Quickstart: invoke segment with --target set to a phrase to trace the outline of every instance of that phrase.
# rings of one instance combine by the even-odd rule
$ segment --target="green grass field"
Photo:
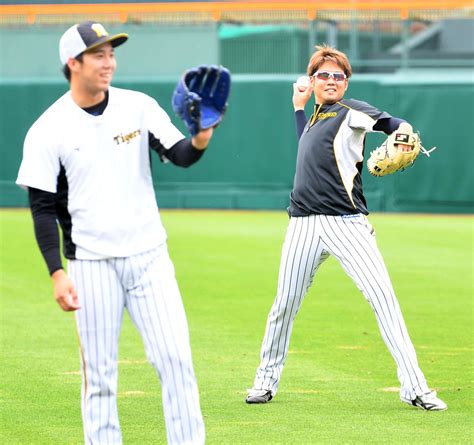
[[[295,322],[288,360],[276,398],[268,405],[252,406],[244,404],[246,389],[252,385],[267,315],[275,294],[280,251],[288,219],[283,212],[162,211],[162,218],[169,234],[169,246],[188,315],[195,368],[198,379],[209,444],[473,444],[473,314],[472,295],[473,273],[473,217],[375,214],[371,218],[422,367],[430,384],[450,406],[445,413],[424,412],[400,403],[394,362],[383,344],[371,308],[334,259],[328,260],[321,268]],[[73,315],[62,312],[53,299],[48,275],[34,240],[31,218],[25,210],[0,210],[1,247],[1,358],[0,369],[1,403],[0,444],[81,444],[79,357]],[[166,444],[159,382],[146,360],[140,338],[126,316],[120,344],[119,411],[125,444]]]

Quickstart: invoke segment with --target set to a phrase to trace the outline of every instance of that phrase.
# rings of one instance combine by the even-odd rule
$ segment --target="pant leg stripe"
[[[332,248],[328,242],[328,246],[339,260],[346,265],[346,269],[352,278],[356,283],[359,282],[362,287],[365,294],[369,295],[369,287],[375,294],[375,292],[370,281],[363,270],[361,268],[359,274],[357,274],[354,268],[358,263],[357,261],[350,251],[339,238],[325,215],[326,223],[333,233],[334,238],[331,237],[325,227],[325,223],[322,223],[322,228],[329,242],[333,244]],[[381,311],[377,310],[376,306],[374,305],[375,301],[368,300],[377,316],[381,319],[386,317],[385,316],[378,300],[377,302]],[[342,253],[344,251],[346,252],[347,256],[351,258],[351,261],[347,261]],[[395,347],[390,338],[387,337],[392,347]],[[386,323],[383,323],[384,329]],[[386,337],[388,334],[386,331],[385,333]]]
[[[295,231],[296,219],[291,219],[288,227],[287,238],[291,232],[290,244],[291,245],[293,241],[295,235]],[[269,331],[266,340],[267,344],[269,341],[272,345],[274,341],[273,335],[275,335],[275,330],[272,335]],[[284,272],[282,275],[282,280],[284,283],[284,278],[286,274],[286,270],[288,265],[289,258],[287,254],[284,268]],[[289,248],[284,243],[282,251],[282,255],[288,252]],[[262,362],[265,358],[265,351],[262,356]],[[264,350],[268,350],[268,346],[262,349]],[[267,357],[267,364],[270,359],[270,357]],[[280,288],[280,283],[278,283],[277,287]],[[271,349],[270,354],[271,356]]]
[[[304,240],[302,243],[298,241],[298,245],[302,246],[301,251],[295,252],[292,265],[288,288],[288,293],[292,293],[292,283],[294,280],[294,291],[295,297],[298,293],[298,282],[300,278],[300,273],[301,265],[304,255],[304,246],[306,245],[308,234],[308,222],[307,218],[302,218],[301,225],[301,236],[303,232],[305,223],[306,221],[306,232],[304,236]],[[288,306],[285,309],[284,315],[282,320],[283,328],[277,342],[277,351],[276,355],[278,356],[280,349],[286,349],[286,344],[288,340],[288,335],[291,330],[290,325],[293,315],[296,298],[292,298],[291,304],[287,312]],[[295,265],[295,259],[296,261],[299,255],[299,259],[297,267]],[[280,341],[283,334],[283,343]]]
[[[324,260],[321,260],[320,255],[320,248],[321,240],[319,236],[316,236],[316,215],[312,215],[310,220],[312,222],[311,241],[310,248],[309,246],[308,260],[307,265],[310,260],[311,256],[312,258],[310,269],[310,278],[307,283],[305,288],[303,291],[302,295],[306,294],[311,285],[316,271],[319,266]],[[313,254],[310,252],[313,252],[313,242],[317,237],[317,244]],[[318,263],[316,266],[316,259],[318,259]],[[304,274],[306,276],[306,266]]]
[[[87,305],[87,309],[86,312],[89,319],[90,316],[93,321],[93,325],[95,330],[97,330],[97,324],[95,318],[95,310],[90,306],[95,305],[93,297],[86,297],[90,304]],[[85,283],[94,283],[93,278],[91,274],[89,261],[82,261],[84,276],[89,274],[89,278],[84,278],[84,289],[86,289]],[[95,362],[98,363],[98,357],[97,344],[93,340],[93,336],[89,336],[89,329],[88,332],[88,349],[95,348],[95,353],[96,357]],[[90,409],[90,421],[92,426],[94,421],[94,417],[95,413],[93,411],[94,404],[90,404],[92,405],[92,409]],[[87,289],[86,291],[89,295],[94,296],[93,289]],[[91,321],[88,322],[87,326],[90,326]],[[100,413],[99,416],[100,419]]]
[[[390,307],[395,308],[395,296],[387,273],[380,274],[380,277],[374,276],[370,268],[368,268],[369,273],[371,274],[373,279],[379,286],[383,296],[384,305],[378,304],[387,308],[390,318],[391,323],[387,325],[387,327],[393,339],[396,343],[397,348],[400,352],[402,358],[412,386],[415,387],[412,381],[412,376],[416,379],[418,387],[420,385],[410,352],[407,347],[405,338],[401,331],[400,320],[401,314],[400,310],[390,310]],[[354,237],[353,239],[358,243],[362,250],[371,261],[375,270],[380,270],[374,263],[371,253],[370,245],[363,245],[360,240],[361,238],[366,244],[367,242],[365,235],[361,233],[362,237]],[[402,342],[405,347],[407,354],[403,354],[400,349],[400,344],[395,340],[396,336],[395,331],[400,332]],[[351,228],[354,223],[350,223],[345,227],[352,235]],[[347,237],[346,232],[342,231],[348,242],[351,242],[351,238]],[[387,293],[383,291],[381,284],[380,279],[386,288]],[[379,294],[374,292],[374,298],[379,299]],[[360,249],[355,248],[354,244],[352,244],[356,251],[360,253]],[[381,260],[376,256],[376,262]],[[385,266],[380,268],[386,271]],[[409,369],[411,366],[412,372],[410,373]],[[409,360],[408,365],[405,359]]]
[[[266,363],[262,362],[259,369],[265,368],[265,372],[261,383],[266,389],[271,385],[274,392],[279,380],[282,367],[287,355],[293,322],[314,273],[312,269],[308,281],[305,277],[309,262],[314,267],[319,246],[319,241],[313,253],[313,246],[315,235],[315,226],[314,217],[296,218],[298,225],[295,229],[300,229],[297,237],[292,236],[290,246],[281,254],[286,256],[284,273],[281,279],[284,284],[279,286],[277,298],[278,304],[276,311],[272,309],[273,313],[280,313],[281,304],[285,301],[285,306],[281,320],[275,320],[274,332],[279,330],[280,334],[277,342],[274,335],[270,341],[265,342],[263,350],[270,348],[269,358]],[[275,354],[274,363],[269,367],[273,350]],[[287,265],[291,257],[292,267],[288,270]],[[291,301],[287,300],[291,295]],[[310,261],[310,256],[314,257]],[[280,350],[282,353],[280,358]]]
[[[189,329],[185,311],[178,285],[173,275],[173,286],[176,286],[177,300],[181,312],[182,320],[186,330],[186,355],[181,349],[175,341],[175,337],[172,337],[175,350],[177,355],[180,356],[179,363],[184,391],[188,397],[190,397],[192,403],[183,404],[187,413],[188,425],[188,437],[195,441],[197,436],[203,428],[203,423],[200,409],[198,389],[193,366],[189,335]],[[165,309],[168,319],[171,323],[176,314],[171,314],[167,305],[165,305]],[[166,292],[161,283],[157,283],[159,284],[163,296]],[[172,268],[173,267],[170,259],[166,250],[167,260]],[[147,276],[150,273],[146,271]]]
[[[369,277],[365,274],[367,273],[372,276],[373,283],[378,284],[377,278],[373,276],[369,268],[360,254],[355,248],[349,250],[344,243],[338,236],[327,216],[325,216],[326,223],[333,233],[334,238],[330,237],[323,225],[323,228],[328,238],[341,253],[345,250],[347,257],[351,257],[351,261],[345,261],[340,255],[335,255],[346,264],[347,270],[351,271],[351,275],[356,283],[360,283],[363,288],[365,296],[370,296],[369,287],[375,297],[368,300],[371,304],[376,315],[380,321],[381,331],[394,352],[399,359],[397,362],[404,365],[407,375],[410,375],[407,364],[401,351],[390,329],[386,329],[390,326],[387,322],[388,319],[386,315],[382,305]],[[351,243],[344,230],[339,231],[350,245]],[[352,252],[357,253],[360,261],[354,257]],[[386,297],[384,291],[380,288],[385,301]],[[376,302],[380,310],[376,310]],[[365,271],[361,266],[365,266]],[[388,305],[385,306],[388,311]]]
[[[387,286],[389,290],[389,298],[386,300],[387,306],[394,319],[393,322],[394,327],[398,332],[406,350],[406,355],[410,363],[412,369],[413,375],[417,382],[417,386],[421,388],[425,385],[422,384],[425,383],[424,376],[422,378],[423,382],[420,382],[419,373],[423,374],[419,368],[415,350],[408,333],[399,305],[392,287],[390,283],[390,279],[382,257],[378,251],[376,252],[366,238],[366,234],[361,229],[353,225],[353,228],[349,227],[349,231],[354,230],[357,234],[361,235],[362,239],[367,245],[366,250],[370,250],[374,254],[374,258],[379,262],[379,266],[378,270],[383,272],[379,273],[387,282]],[[360,237],[355,236],[361,245]]]
[[[107,357],[106,359],[107,349],[107,339],[108,335],[107,328],[107,322],[105,316],[105,309],[106,307],[104,294],[106,290],[104,288],[104,280],[102,279],[104,276],[103,271],[104,261],[101,260],[97,262],[96,266],[98,266],[98,280],[100,283],[100,290],[98,293],[97,298],[100,298],[100,304],[102,308],[102,322],[101,322],[104,335],[102,339],[97,336],[98,346],[98,350],[103,350],[99,353],[99,357],[102,356],[103,360],[103,364],[106,370]],[[102,411],[105,406],[103,406],[102,388],[100,388],[100,406],[100,416],[102,416]],[[102,418],[108,419],[105,412]],[[100,340],[103,341],[103,345],[99,345]],[[109,441],[108,436],[104,440]],[[107,429],[104,430],[107,432]],[[101,428],[101,432],[103,431]]]
[[[195,402],[193,388],[186,384],[187,382],[185,376],[189,370],[184,371],[182,361],[178,360],[179,364],[181,381],[182,381],[182,387],[185,388],[185,392],[192,395]],[[191,423],[193,417],[188,404],[185,404],[185,407],[187,415],[186,417],[181,414],[181,419],[188,419],[188,433],[187,437],[193,437],[193,431],[197,431],[197,429],[194,429]],[[181,354],[173,336],[171,336],[172,340],[173,346],[176,352],[176,356],[180,356]],[[172,314],[170,314],[166,305],[165,306],[166,314],[170,324],[172,323]],[[166,294],[166,290],[162,287],[162,283],[160,281],[159,285],[161,294],[164,295]],[[191,361],[188,364],[188,366],[192,367],[192,361],[191,355],[187,358]],[[144,274],[148,274],[147,270]],[[182,426],[184,427],[183,421]],[[195,423],[197,426],[197,421]],[[184,312],[184,306],[183,309]]]
[[[336,219],[334,224],[338,227],[340,232],[346,241],[351,247],[350,252],[355,252],[357,255],[360,261],[356,261],[352,269],[359,267],[361,271],[368,280],[371,288],[374,292],[375,296],[379,297],[371,283],[376,283],[382,292],[385,303],[385,307],[389,309],[388,301],[386,294],[391,295],[392,293],[390,284],[387,281],[384,275],[378,277],[373,273],[373,269],[377,270],[378,268],[366,246],[361,244],[359,237],[347,236],[347,230],[352,236],[349,225],[340,225]],[[388,317],[393,322],[393,315],[390,310],[388,310]],[[341,239],[341,244],[346,245],[342,240]],[[366,263],[367,258],[371,264]],[[361,247],[359,248],[355,245],[356,243]],[[360,254],[362,250],[365,255]],[[382,277],[382,281],[378,279]],[[364,270],[368,273],[366,274],[363,270]]]
[[[172,369],[171,362],[167,363],[163,359],[159,346],[160,343],[154,330],[150,334],[147,329],[143,329],[143,335],[147,338],[147,342],[150,346],[150,348],[154,348],[163,366],[163,370],[167,375],[171,376],[171,380],[176,388],[176,383],[174,378],[174,374]],[[131,257],[127,259],[129,265],[132,282],[134,285],[137,281],[135,274],[136,269],[135,265],[136,261]],[[137,310],[137,314],[141,320],[140,325],[145,326],[144,318],[141,307],[137,302],[136,306]],[[170,436],[176,432],[167,430],[168,440],[171,443],[179,441],[179,438]],[[161,321],[158,319],[158,327],[160,330],[162,339],[165,339],[166,337],[162,329]],[[150,313],[150,309],[146,298],[145,303],[147,313]],[[150,335],[154,336],[154,341],[150,341]],[[172,406],[172,401],[168,399],[169,406]],[[163,341],[164,348],[167,349],[167,345]],[[142,287],[142,291],[144,292],[143,285],[139,285]],[[135,303],[130,301],[130,306]],[[165,356],[169,357],[168,352]],[[134,311],[131,307],[128,309]],[[154,295],[152,299],[154,301]],[[160,317],[159,312],[158,315]]]
[[[89,425],[86,419],[87,408],[88,378],[87,366],[80,334],[79,329],[78,311],[75,312],[76,329],[80,352],[83,383],[82,391],[81,404],[83,419],[84,437],[85,443],[91,443],[89,429]],[[68,272],[73,281],[77,291],[78,288],[82,286],[81,278],[82,270],[78,261],[68,260]],[[80,299],[80,305],[84,304]]]
[[[299,245],[299,240],[301,236],[301,227],[301,218],[295,218],[294,221],[295,226],[292,235],[290,244],[286,253],[286,259],[284,271],[282,280],[281,289],[280,288],[280,284],[278,284],[278,295],[283,295],[285,291],[287,278],[288,278],[291,286],[292,273],[294,261],[296,256],[296,249],[293,249],[293,243],[295,240],[295,233],[299,230],[296,241],[296,245]],[[276,325],[273,335],[269,338],[270,348],[267,345],[266,349],[270,351],[265,368],[272,359],[272,352],[275,351],[275,360],[277,356],[279,349],[279,344],[281,333],[278,335],[278,339],[275,343],[277,333],[276,332]],[[288,271],[288,264],[290,260],[290,252],[293,252],[293,257],[291,260],[291,267],[289,271],[289,277],[287,277]],[[284,312],[283,318],[281,324],[284,325],[285,316],[286,316],[287,307],[285,307]],[[283,299],[279,300],[277,312],[279,312]],[[267,377],[267,371],[265,374],[265,381]],[[275,371],[271,371],[272,373]]]
[[[184,379],[184,374],[181,363],[178,360],[179,364],[179,371],[182,387],[186,387]],[[174,338],[171,334],[171,348],[176,351],[175,355],[179,357],[179,351]],[[189,408],[186,404],[187,417],[181,412],[179,413],[181,420],[188,419],[188,423],[191,417],[189,412]],[[166,318],[168,320],[168,324],[172,324],[171,318],[166,305],[164,305]],[[163,299],[167,292],[163,289],[161,281],[158,284],[160,293]],[[184,422],[181,422],[181,431],[183,436],[183,440],[186,440],[186,435],[184,429],[185,425]],[[151,280],[148,276],[148,272],[146,268],[143,269],[143,274],[148,277],[148,283],[151,284]],[[154,295],[153,301],[157,313],[159,313],[158,309],[156,305],[156,300]],[[189,432],[192,432],[192,427],[188,424]],[[178,394],[177,384],[175,383],[176,390],[176,394]],[[178,402],[178,410],[181,410],[180,404]],[[168,345],[166,341],[165,343],[168,350]],[[172,370],[173,374],[175,370],[177,369]]]

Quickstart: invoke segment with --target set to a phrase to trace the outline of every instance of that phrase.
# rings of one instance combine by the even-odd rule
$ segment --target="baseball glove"
[[[227,100],[230,92],[231,78],[230,71],[221,66],[207,66],[203,65],[196,68],[193,68],[185,72],[175,88],[172,98],[172,104],[173,110],[184,122],[191,135],[194,136],[202,130],[217,126],[222,119],[227,107]]]
[[[375,176],[383,176],[404,170],[408,167],[413,165],[417,157],[421,152],[429,157],[431,152],[437,147],[427,150],[421,145],[421,141],[418,133],[414,133],[411,125],[405,122],[399,125],[399,128],[391,134],[381,146],[372,151],[367,162],[368,171]]]

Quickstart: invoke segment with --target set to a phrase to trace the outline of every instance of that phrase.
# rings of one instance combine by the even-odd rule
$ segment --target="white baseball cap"
[[[85,21],[70,27],[62,36],[59,43],[59,53],[61,62],[64,66],[70,58],[75,58],[87,50],[97,47],[104,43],[109,42],[115,47],[119,46],[128,39],[128,34],[122,33],[110,36],[102,24],[91,21]]]

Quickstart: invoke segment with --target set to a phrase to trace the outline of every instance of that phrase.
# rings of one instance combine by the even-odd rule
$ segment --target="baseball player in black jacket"
[[[329,255],[335,256],[345,271],[352,279],[373,309],[383,338],[397,365],[401,401],[426,410],[441,411],[448,407],[428,386],[419,364],[385,265],[377,246],[374,231],[367,218],[368,213],[362,187],[361,172],[363,161],[365,136],[367,132],[380,131],[390,134],[398,128],[403,121],[360,101],[343,99],[352,72],[350,64],[345,54],[331,47],[319,47],[310,59],[307,71],[310,81],[307,88],[301,88],[295,83],[293,96],[298,142],[297,163],[289,209],[290,220],[282,251],[276,299],[268,316],[261,352],[261,359],[253,385],[246,399],[246,403],[266,403],[275,396],[287,354],[294,319],[319,267]],[[304,108],[313,91],[316,101],[313,114],[307,122]]]

